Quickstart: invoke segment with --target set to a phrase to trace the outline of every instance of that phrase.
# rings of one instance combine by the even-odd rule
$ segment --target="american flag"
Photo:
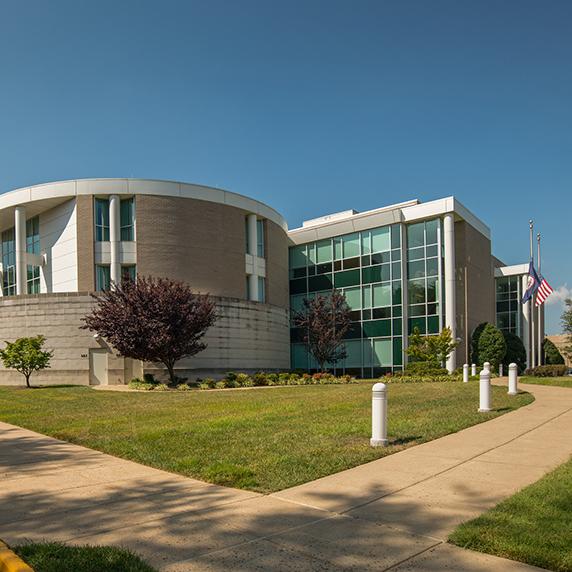
[[[535,304],[537,307],[543,304],[548,297],[553,291],[553,289],[548,283],[544,277],[540,276],[540,284],[537,291],[536,301]]]

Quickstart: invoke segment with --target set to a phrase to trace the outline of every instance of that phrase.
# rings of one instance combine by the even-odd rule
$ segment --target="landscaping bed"
[[[167,385],[156,380],[152,374],[146,374],[143,379],[134,379],[129,382],[128,387],[135,390],[158,391],[167,391],[171,390],[184,391],[195,389],[205,390],[279,386],[296,385],[323,385],[355,383],[355,378],[348,375],[337,376],[327,373],[301,374],[289,372],[274,373],[260,372],[251,375],[246,373],[228,372],[223,379],[217,380],[210,378],[202,379],[195,382],[181,382],[174,385]]]
[[[572,459],[560,467],[477,518],[459,526],[449,538],[450,542],[462,547],[518,561],[557,572],[572,572]]]
[[[498,416],[531,402],[533,397],[525,392],[511,398],[503,387],[492,387],[494,411],[478,414],[479,384],[453,381],[434,383],[397,383],[389,385],[389,447],[371,449],[371,383],[359,383],[284,387],[279,391],[266,391],[261,388],[248,391],[134,392],[98,392],[86,387],[47,388],[30,390],[0,387],[0,420],[140,463],[218,484],[263,492],[272,492],[303,483],[365,463],[419,443],[431,440]]]

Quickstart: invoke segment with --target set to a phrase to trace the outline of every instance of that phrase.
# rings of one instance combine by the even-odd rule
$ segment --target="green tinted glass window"
[[[372,365],[391,366],[392,364],[392,343],[390,339],[385,339],[383,340],[373,340],[373,350],[374,364]]]
[[[391,306],[392,298],[392,290],[390,284],[376,284],[372,286],[373,298],[373,307],[378,307]]]
[[[402,338],[393,338],[393,365],[403,365],[403,359]]]
[[[346,301],[348,305],[351,310],[357,310],[361,309],[361,288],[357,287],[355,288],[348,288],[344,289],[343,294],[345,295]]]
[[[435,220],[426,221],[425,225],[426,227],[426,244],[437,244],[438,240],[438,232],[439,222],[436,218]]]
[[[391,336],[391,320],[387,319],[382,319],[380,320],[367,321],[363,323],[363,329],[364,337],[372,337]]]
[[[290,268],[296,268],[305,267],[307,264],[307,252],[306,245],[301,245],[290,248]]]
[[[334,283],[336,288],[340,288],[359,285],[360,281],[360,273],[359,269],[354,269],[356,270],[351,270],[339,272],[334,273]]]
[[[318,264],[329,262],[332,260],[332,241],[328,239],[329,240],[319,241],[317,244],[317,260]]]
[[[383,252],[387,251],[391,249],[390,232],[390,227],[381,227],[383,228],[373,229],[371,232],[372,252]]]
[[[345,344],[346,352],[345,367],[361,367],[362,358],[361,345],[361,340],[353,340],[351,341],[346,341]]]
[[[429,316],[427,319],[427,333],[430,334],[435,334],[439,333],[439,317],[437,316]]]
[[[408,278],[413,279],[423,278],[425,275],[425,260],[418,260],[407,263],[408,269]]]
[[[355,234],[347,235],[342,237],[343,249],[343,258],[350,258],[355,257],[360,255],[360,240],[359,233],[353,233]]]
[[[400,225],[393,225],[391,228],[391,245],[392,249],[395,249],[400,248],[401,244],[401,229]]]
[[[311,277],[308,280],[308,292],[315,292],[323,290],[328,290],[332,288],[332,283],[331,274],[324,275],[320,275]]]
[[[438,259],[436,258],[429,258],[431,259],[427,259],[427,276],[437,276],[438,274]]]
[[[424,246],[424,237],[425,225],[422,221],[421,223],[412,224],[407,227],[407,245],[408,249],[417,247]]]
[[[425,302],[425,280],[408,280],[408,298],[409,304],[416,304]]]

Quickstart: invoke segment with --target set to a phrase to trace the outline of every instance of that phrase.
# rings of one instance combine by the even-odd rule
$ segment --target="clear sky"
[[[454,194],[492,228],[494,253],[508,264],[528,261],[528,219],[532,216],[543,235],[543,272],[558,292],[548,309],[548,333],[558,332],[561,300],[572,288],[572,2],[568,0],[418,0],[371,1],[253,0],[154,1],[102,0],[0,0],[0,192],[38,182],[83,177],[133,177],[174,179],[223,187],[267,202],[283,214],[294,228],[304,219],[351,208],[365,210],[412,198],[427,200]]]

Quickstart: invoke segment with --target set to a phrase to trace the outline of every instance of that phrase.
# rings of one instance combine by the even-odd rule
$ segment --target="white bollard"
[[[468,364],[464,364],[463,367],[463,382],[466,383],[469,381],[469,366]]]
[[[388,444],[387,433],[387,386],[383,383],[375,383],[372,388],[372,437],[370,440],[370,445],[374,447],[381,446],[385,446]]]
[[[514,395],[518,394],[518,389],[517,385],[518,379],[518,369],[516,363],[512,363],[509,365],[508,395]]]
[[[479,412],[487,412],[491,410],[491,394],[490,375],[490,371],[483,369],[480,374],[480,397]]]
[[[477,369],[476,364],[473,363],[471,366],[471,376],[476,376],[477,374]]]
[[[489,363],[488,361],[483,364],[483,369],[489,372],[490,375],[490,361]]]
[[[499,365],[499,376],[502,377],[503,375],[503,365],[501,362]]]

